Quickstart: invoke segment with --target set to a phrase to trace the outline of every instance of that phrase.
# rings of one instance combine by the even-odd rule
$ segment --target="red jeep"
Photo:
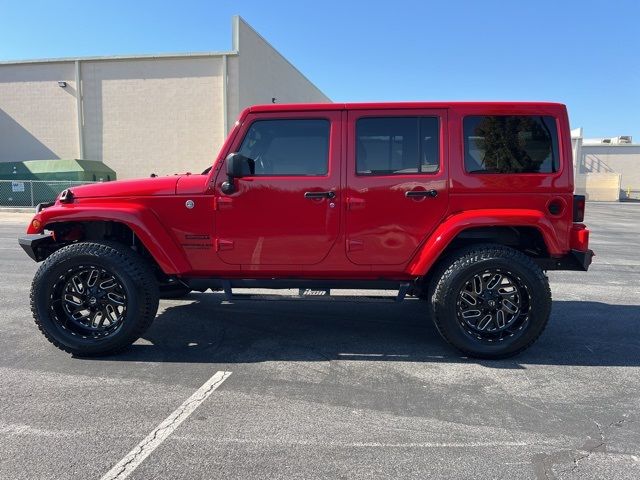
[[[133,343],[154,320],[160,297],[185,295],[192,290],[220,290],[231,297],[233,287],[324,289],[396,289],[400,301],[408,294],[426,300],[425,316],[430,315],[443,338],[465,354],[485,358],[507,357],[525,350],[540,336],[550,316],[551,294],[544,270],[587,270],[593,256],[583,220],[584,197],[573,195],[572,153],[566,107],[552,103],[374,103],[254,106],[243,111],[211,168],[203,173],[112,182],[71,188],[62,192],[53,204],[40,205],[20,244],[35,261],[45,260],[34,277],[30,302],[37,326],[54,345],[77,356],[113,353]]]

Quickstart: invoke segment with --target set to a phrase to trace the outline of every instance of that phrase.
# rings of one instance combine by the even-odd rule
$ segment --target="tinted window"
[[[549,173],[558,171],[558,152],[556,124],[554,118],[549,116],[469,116],[464,119],[465,165],[467,172],[476,173]]]
[[[357,121],[356,128],[357,141],[356,146],[356,163],[357,173],[361,175],[378,175],[424,173],[430,173],[437,172],[439,168],[439,123],[437,117],[386,117],[382,118],[362,118]]]
[[[239,152],[255,161],[255,175],[302,175],[306,176],[325,175],[328,170],[329,134],[330,126],[329,120],[313,119],[288,120],[260,120],[253,123],[250,127],[244,139]]]

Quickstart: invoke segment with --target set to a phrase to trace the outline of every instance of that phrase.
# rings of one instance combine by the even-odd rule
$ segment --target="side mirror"
[[[255,161],[239,153],[231,153],[226,158],[227,181],[222,184],[221,186],[223,193],[228,194],[235,192],[235,184],[234,179],[252,175],[255,173]]]
[[[255,161],[239,153],[230,153],[226,159],[227,175],[236,178],[241,178],[245,176],[253,175],[255,172]]]

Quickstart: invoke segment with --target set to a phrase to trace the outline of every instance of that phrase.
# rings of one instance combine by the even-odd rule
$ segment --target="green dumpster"
[[[7,206],[33,206],[39,203],[53,201],[59,192],[69,187],[86,183],[116,180],[116,172],[101,162],[88,160],[66,159],[58,160],[35,160],[19,162],[8,162],[0,163],[0,205]]]

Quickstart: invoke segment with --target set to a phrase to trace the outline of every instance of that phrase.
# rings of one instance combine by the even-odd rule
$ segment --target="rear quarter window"
[[[557,128],[555,118],[550,116],[514,115],[494,115],[490,116],[465,116],[463,123],[464,137],[465,169],[468,173],[481,174],[491,173],[502,174],[547,173],[558,172],[559,166]]]

